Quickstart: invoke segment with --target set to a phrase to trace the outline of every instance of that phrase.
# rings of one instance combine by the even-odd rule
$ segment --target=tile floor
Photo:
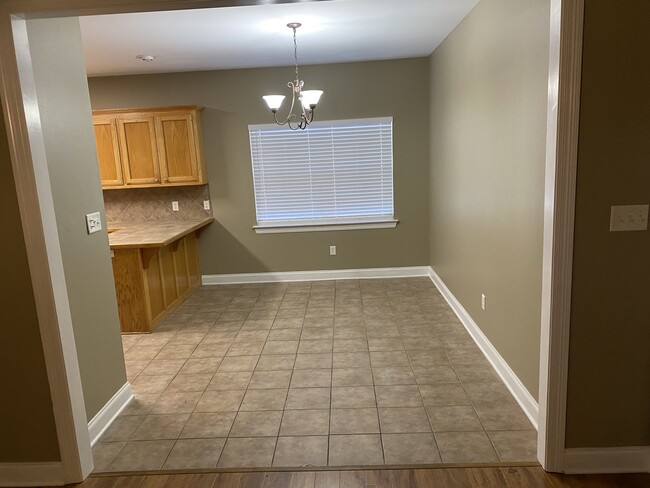
[[[536,431],[428,278],[408,278],[202,287],[152,334],[123,336],[127,372],[136,396],[93,448],[97,472],[252,467],[337,466],[535,461]]]

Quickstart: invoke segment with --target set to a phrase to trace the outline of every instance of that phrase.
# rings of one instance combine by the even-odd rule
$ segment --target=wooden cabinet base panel
[[[195,231],[165,246],[158,248],[146,248],[114,249],[113,254],[113,270],[121,331],[125,333],[149,333],[175,309],[183,303],[201,284],[198,257],[198,239]]]

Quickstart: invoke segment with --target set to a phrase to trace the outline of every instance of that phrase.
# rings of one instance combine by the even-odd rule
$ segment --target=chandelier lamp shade
[[[267,95],[263,97],[272,113],[275,121],[279,125],[286,125],[293,130],[304,130],[313,120],[315,109],[323,92],[322,90],[303,90],[304,85],[304,81],[299,79],[299,70],[297,52],[296,30],[302,25],[299,23],[290,23],[286,26],[293,30],[294,53],[295,67],[295,80],[288,82],[287,86],[291,89],[292,96],[291,105],[288,114],[284,120],[278,120],[277,113],[286,97],[283,95]],[[298,109],[299,115],[293,113],[296,106],[296,99],[298,99],[299,105]]]

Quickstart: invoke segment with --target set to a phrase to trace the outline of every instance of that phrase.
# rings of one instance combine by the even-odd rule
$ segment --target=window
[[[294,131],[271,124],[249,126],[257,221],[256,232],[260,233],[395,227],[397,222],[393,215],[392,118],[374,118],[318,122],[314,122],[305,130]]]

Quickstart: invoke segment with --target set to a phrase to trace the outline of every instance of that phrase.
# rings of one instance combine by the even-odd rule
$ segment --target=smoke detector
[[[136,59],[140,60],[144,62],[149,62],[153,61],[156,57],[157,56],[142,54],[140,54],[136,56]]]

